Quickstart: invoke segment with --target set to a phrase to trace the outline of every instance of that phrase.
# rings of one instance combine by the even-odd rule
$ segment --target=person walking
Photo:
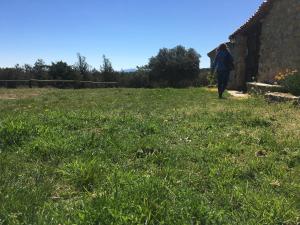
[[[224,91],[226,90],[229,79],[230,72],[234,69],[234,65],[233,58],[231,54],[228,49],[226,44],[222,44],[218,47],[217,52],[217,54],[214,61],[212,70],[217,74],[218,86],[218,90],[219,98],[222,98],[223,96]]]

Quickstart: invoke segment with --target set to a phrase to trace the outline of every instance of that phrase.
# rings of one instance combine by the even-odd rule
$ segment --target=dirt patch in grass
[[[218,91],[219,90],[215,87],[211,87],[207,88],[203,88],[207,91],[213,93],[217,93]]]
[[[233,91],[231,90],[227,92],[229,93],[231,97],[238,99],[247,99],[251,96],[249,94],[237,91]]]
[[[12,100],[17,99],[15,95],[9,94],[0,94],[0,100]]]
[[[27,91],[21,90],[0,90],[0,100],[12,100],[23,99],[32,98],[41,95],[42,92],[37,90],[25,90]]]

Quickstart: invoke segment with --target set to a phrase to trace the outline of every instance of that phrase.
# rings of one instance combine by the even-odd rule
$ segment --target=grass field
[[[48,89],[24,89],[10,90],[0,89],[0,224],[191,224],[299,224],[300,200],[300,109],[288,104],[269,104],[260,98],[218,100],[213,90],[195,89],[156,89],[151,90],[137,89],[62,90]]]

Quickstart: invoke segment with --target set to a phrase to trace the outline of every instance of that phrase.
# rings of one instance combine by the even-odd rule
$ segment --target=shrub
[[[217,84],[217,79],[216,75],[212,72],[210,72],[207,78],[208,80],[209,86],[213,86]]]
[[[288,91],[294,95],[299,96],[300,96],[300,72],[299,72],[296,70],[291,70],[287,69],[286,71],[282,72],[279,73],[276,77],[276,79],[278,82],[280,84]]]
[[[147,67],[145,66],[142,67],[138,67],[136,72],[132,74],[134,74],[130,80],[129,85],[130,87],[139,88],[145,88],[149,87],[149,71]]]
[[[185,81],[188,80],[193,81],[197,79],[200,71],[199,67],[200,61],[200,55],[193,49],[187,49],[182,46],[178,46],[172,49],[167,49],[165,48],[160,50],[157,56],[151,58],[148,66],[150,70],[150,83],[166,83],[170,86],[177,87]]]
[[[58,61],[60,62],[52,63],[51,67],[50,65],[49,68],[49,77],[50,77],[55,80],[78,80],[80,79],[80,75],[74,70],[73,70],[71,66],[70,66],[66,63],[62,61]]]
[[[210,78],[210,69],[205,68],[207,69],[201,69],[200,72],[198,80],[198,86],[206,86],[210,85],[209,76]]]

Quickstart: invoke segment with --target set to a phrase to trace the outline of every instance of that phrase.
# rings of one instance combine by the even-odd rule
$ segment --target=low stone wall
[[[262,26],[261,41],[259,65],[258,81],[260,82],[273,83],[276,75],[281,71],[288,69],[296,69],[300,70],[300,0],[276,0],[270,12],[264,20]]]
[[[258,94],[264,94],[270,92],[279,92],[283,93],[286,92],[282,86],[278,85],[273,85],[262,83],[254,82],[250,82],[248,83],[247,84],[247,89],[249,93]]]
[[[271,93],[267,93],[265,94],[265,98],[266,98],[268,102],[291,102],[296,105],[300,105],[300,97],[297,97],[288,93],[283,93],[273,92]]]
[[[99,82],[85,81],[65,80],[37,80],[33,79],[31,80],[0,80],[0,87],[10,88],[25,87],[34,88],[32,87],[43,88],[47,87],[62,88],[73,88],[77,89],[82,88],[100,88],[115,87],[119,86],[117,82]]]

